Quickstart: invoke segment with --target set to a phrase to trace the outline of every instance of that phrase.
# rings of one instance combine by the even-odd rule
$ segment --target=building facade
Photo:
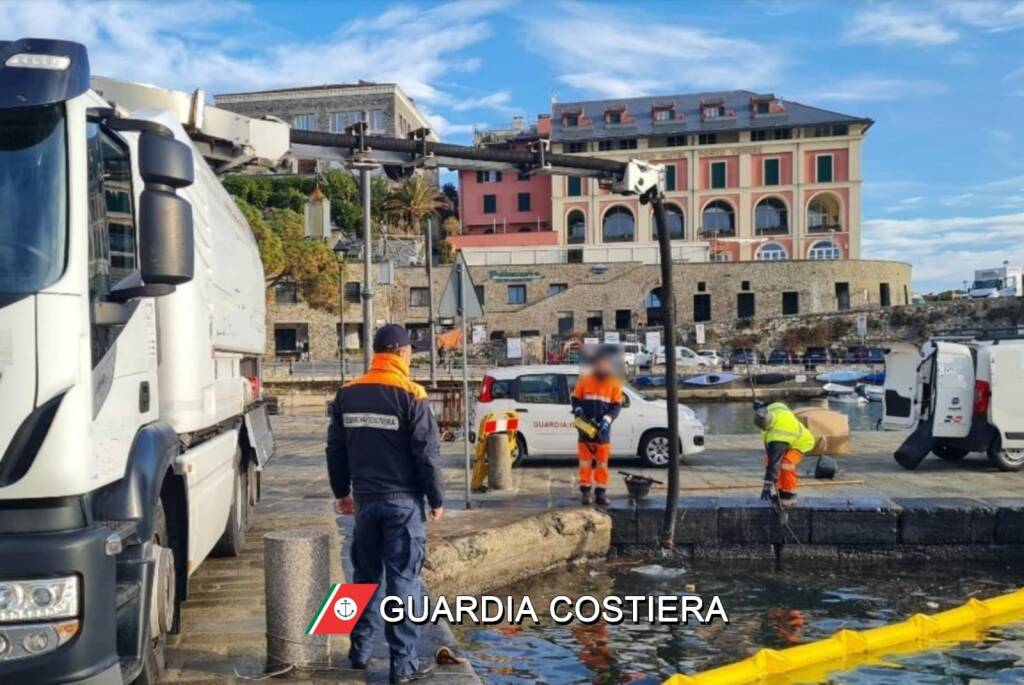
[[[534,175],[493,170],[459,170],[459,218],[463,235],[491,235],[546,232],[552,232],[551,217],[552,176]],[[540,140],[546,140],[550,135],[550,115],[541,115],[534,125],[527,127],[522,117],[516,117],[511,126],[475,132],[474,145],[498,149],[525,149]]]
[[[674,242],[707,243],[712,261],[855,259],[860,257],[861,144],[872,121],[748,91],[725,92],[555,104],[552,114],[552,151],[619,159],[642,158],[665,165],[669,231]],[[634,199],[614,195],[589,178],[559,177],[553,182],[552,223],[562,245],[646,245],[656,242],[652,212]]]

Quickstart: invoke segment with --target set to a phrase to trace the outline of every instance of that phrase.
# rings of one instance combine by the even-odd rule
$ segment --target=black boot
[[[591,505],[593,501],[590,487],[580,486],[581,498],[581,503],[583,506],[587,506]]]
[[[606,495],[606,490],[603,488],[597,488],[595,491],[595,501],[596,505],[604,507],[609,506],[610,503]]]

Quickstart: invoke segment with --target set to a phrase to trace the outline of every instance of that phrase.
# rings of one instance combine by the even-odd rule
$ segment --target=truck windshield
[[[987,280],[978,280],[974,282],[971,289],[973,290],[986,289],[998,289],[1002,287],[1002,279],[989,279]]]
[[[64,269],[66,246],[66,174],[64,109],[62,105],[0,110],[0,293],[32,293],[49,286],[59,278]]]

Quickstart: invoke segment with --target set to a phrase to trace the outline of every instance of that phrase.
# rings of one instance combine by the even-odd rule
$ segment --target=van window
[[[493,399],[511,399],[514,395],[514,379],[503,379],[501,380],[495,380],[491,387],[491,395]]]
[[[538,404],[560,404],[559,391],[559,376],[554,374],[521,375],[518,380],[518,399],[519,403]]]

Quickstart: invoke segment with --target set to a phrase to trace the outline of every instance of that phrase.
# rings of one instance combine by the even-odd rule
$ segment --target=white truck
[[[250,121],[203,105],[202,97],[113,81],[91,81],[85,47],[64,41],[25,39],[0,43],[0,407],[0,683],[153,683],[160,675],[165,637],[179,628],[179,604],[188,597],[188,578],[213,551],[236,555],[243,541],[249,511],[259,494],[259,473],[274,451],[266,409],[261,400],[260,362],[265,340],[263,270],[252,231],[203,157],[222,167],[251,160],[255,153],[246,141],[253,132],[270,133],[275,145],[288,149],[286,125]]]
[[[959,460],[972,452],[985,452],[993,465],[1004,471],[1024,470],[1024,368],[1024,330],[995,332],[977,337],[928,341],[920,347],[905,343],[890,344],[886,356],[886,375],[884,389],[884,426],[889,429],[914,429],[894,455],[898,463],[908,469],[915,469],[930,452],[947,461]]]
[[[1024,293],[1024,284],[1022,284],[1022,268],[1004,265],[998,268],[976,270],[972,283],[968,291],[969,298],[978,299],[1006,297],[1021,297]]]

